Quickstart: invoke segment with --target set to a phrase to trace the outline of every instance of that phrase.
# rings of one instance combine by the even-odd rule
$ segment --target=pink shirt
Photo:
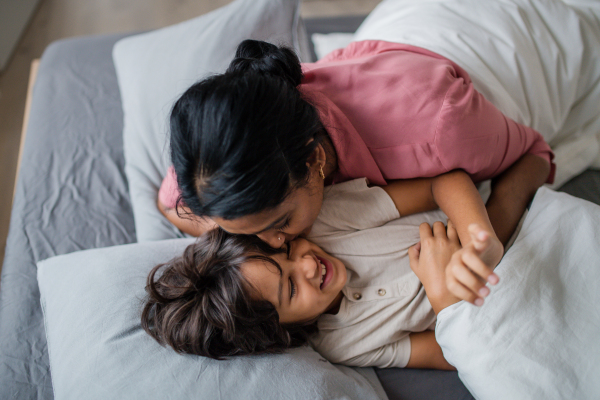
[[[508,118],[475,90],[468,74],[453,62],[437,54],[415,46],[379,41],[352,42],[346,49],[338,49],[315,63],[303,64],[304,79],[298,89],[317,108],[337,152],[338,170],[333,182],[340,182],[366,176],[372,184],[385,185],[387,180],[437,176],[455,169],[463,169],[477,182],[497,176],[527,152],[547,158],[553,168],[547,182],[553,182],[555,166],[552,162],[553,154],[549,146],[538,132]],[[160,189],[159,198],[166,207],[173,207],[179,193],[174,172],[171,166]]]

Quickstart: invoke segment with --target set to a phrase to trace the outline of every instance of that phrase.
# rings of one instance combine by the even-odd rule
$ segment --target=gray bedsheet
[[[123,168],[122,129],[122,115],[120,99],[111,53],[113,44],[123,36],[98,36],[60,41],[49,46],[42,58],[34,93],[31,114],[13,209],[2,274],[0,296],[0,399],[53,399],[53,394],[36,275],[36,262],[52,256],[84,249],[134,242],[135,237],[133,220]],[[376,371],[390,399],[467,399],[472,398],[453,372],[387,369]],[[587,170],[583,175],[565,185],[568,192],[600,203],[600,172]],[[344,23],[343,19],[307,21],[308,32],[353,31],[361,21],[353,16]]]
[[[14,204],[2,273],[0,296],[0,399],[53,399],[46,342],[36,276],[36,262],[55,255],[135,241],[133,220],[125,177],[122,140],[122,115],[120,99],[111,53],[114,42],[122,36],[103,36],[67,40],[55,43],[48,47],[43,56],[34,90],[31,112]]]

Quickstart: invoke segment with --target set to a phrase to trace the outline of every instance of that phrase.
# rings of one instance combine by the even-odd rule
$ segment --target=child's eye
[[[294,297],[296,293],[296,287],[291,278],[289,279],[290,283],[290,299]]]

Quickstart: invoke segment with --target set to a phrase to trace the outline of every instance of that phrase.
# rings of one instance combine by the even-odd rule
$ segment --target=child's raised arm
[[[387,192],[396,206],[401,216],[440,208],[454,224],[458,233],[461,243],[463,247],[472,241],[467,227],[472,224],[478,224],[493,235],[494,230],[482,199],[473,182],[465,172],[460,170],[456,170],[448,173],[431,178],[395,181],[381,188]],[[503,247],[498,238],[494,235],[491,239],[494,244],[494,251],[489,251],[489,265],[494,268],[503,255]]]
[[[480,262],[476,265],[481,268],[474,270],[466,268],[447,268],[445,280],[442,276],[439,283],[445,283],[450,292],[460,300],[465,300],[478,305],[483,304],[483,298],[489,294],[489,289],[483,289],[485,282],[492,278],[497,282],[496,277],[493,270],[503,256],[504,248],[500,240],[495,234],[482,199],[470,177],[463,171],[457,170],[432,178],[415,180],[407,182],[397,181],[383,188],[390,196],[398,209],[400,216],[435,208],[439,206],[454,224],[463,248],[454,254],[459,258],[475,254]],[[473,227],[478,227],[478,232],[472,233]],[[486,293],[479,292],[482,288]]]

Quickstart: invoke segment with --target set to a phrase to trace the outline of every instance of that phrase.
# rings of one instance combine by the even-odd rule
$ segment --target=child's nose
[[[291,260],[295,263],[295,267],[306,279],[313,279],[318,273],[318,269],[320,272],[319,264],[311,248],[310,241],[309,243],[306,239],[298,238],[288,243],[291,247]]]
[[[315,259],[314,255],[310,254],[304,254],[298,261],[301,272],[305,278],[310,280],[315,278],[320,270],[318,261]]]

